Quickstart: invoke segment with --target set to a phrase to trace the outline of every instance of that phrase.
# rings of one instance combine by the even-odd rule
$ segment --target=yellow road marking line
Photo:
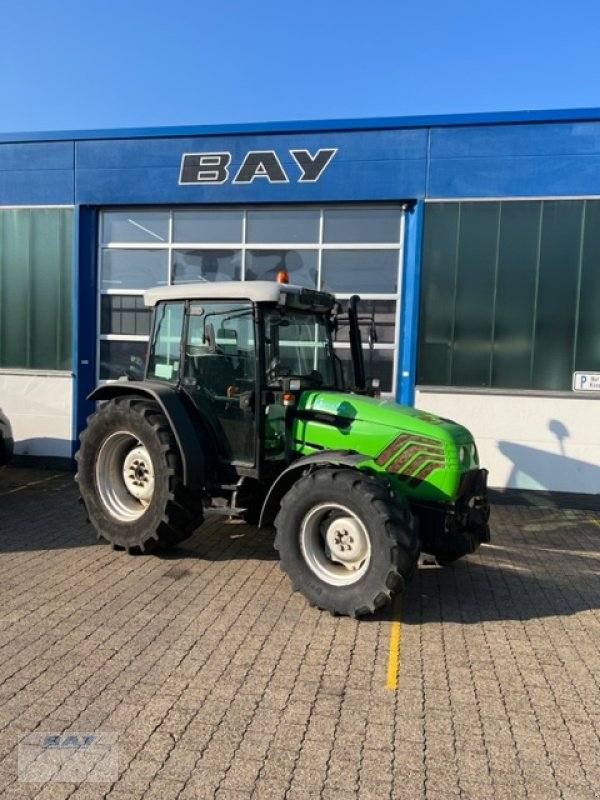
[[[59,475],[52,475],[52,476],[28,483],[3,492],[0,492],[0,496],[8,495],[14,493],[21,491],[36,485],[50,481],[56,479]]]
[[[403,605],[403,594],[395,595],[393,603],[393,608],[390,638],[388,664],[386,686],[387,689],[396,689],[398,685],[398,680],[400,661],[401,639],[401,621]]]

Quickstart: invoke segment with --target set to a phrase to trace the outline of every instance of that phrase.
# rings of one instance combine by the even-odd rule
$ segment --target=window
[[[148,347],[146,340],[142,341],[118,340],[105,339],[100,342],[99,376],[101,380],[114,380],[126,376],[135,379],[142,379],[144,374],[145,360]]]
[[[315,289],[318,283],[318,265],[319,255],[318,250],[288,250],[284,249],[272,250],[256,250],[252,249],[247,251],[246,258],[246,280],[276,280],[278,273],[283,270],[287,271],[293,283]]]
[[[375,209],[369,207],[363,208],[346,207],[341,209],[326,209],[324,217],[324,243],[355,243],[359,244],[370,243],[385,243],[399,245],[401,233],[401,219],[397,209],[392,207]]]
[[[150,318],[141,296],[135,296],[103,295],[101,299],[101,328],[109,334],[116,334],[140,336],[150,336]]]
[[[253,395],[255,388],[255,344],[253,310],[248,302],[225,303],[211,302],[193,303],[190,307],[185,355],[185,371],[184,382],[193,401],[201,410],[208,423],[221,459],[228,463],[235,463],[249,466],[254,463],[255,449],[255,416],[253,403],[242,405],[239,400],[243,394]]]
[[[315,386],[336,387],[335,369],[326,322],[322,315],[288,310],[283,311],[279,310],[268,313],[265,318],[265,329],[267,382],[279,376],[292,376],[310,378],[314,380]]]
[[[399,205],[382,206],[242,208],[153,209],[122,209],[103,212],[100,231],[101,341],[101,379],[128,370],[129,354],[136,363],[148,337],[150,312],[143,308],[142,293],[150,286],[192,282],[236,280],[275,280],[279,271],[286,269],[291,282],[311,288],[335,292],[343,305],[352,294],[359,292],[363,301],[360,313],[373,317],[378,327],[378,338],[372,358],[366,353],[367,370],[372,365],[372,377],[380,377],[383,391],[392,393],[395,383],[397,340],[396,314],[399,294],[403,213]],[[336,347],[343,361],[350,358],[348,338],[341,331]],[[113,351],[118,360],[114,368],[109,365]]]
[[[173,212],[174,238],[175,243],[209,243],[213,242],[231,244],[241,242],[243,237],[243,212],[239,210],[214,210],[186,210]]]
[[[175,383],[179,380],[184,312],[184,302],[161,303],[157,309],[156,325],[149,358],[147,379]]]
[[[133,210],[114,211],[104,217],[103,233],[106,241],[121,243],[167,243],[169,238],[169,212],[160,210]]]
[[[227,281],[240,279],[241,252],[234,250],[189,249],[191,250],[174,250],[173,255],[172,283],[206,282],[215,281]]]
[[[286,243],[317,243],[319,239],[320,214],[318,209],[310,209],[306,210],[294,209],[273,210],[265,210],[247,211],[247,241],[254,244],[259,243],[277,244]]]
[[[19,208],[15,209],[0,209],[0,368],[14,368],[48,370],[72,370],[73,248],[73,211],[66,208]]]
[[[399,249],[390,250],[351,250],[347,249],[327,250],[323,257],[323,265],[322,288],[328,291],[351,294],[355,293],[368,294],[376,293],[389,294],[396,294],[398,286],[399,264]]]
[[[570,390],[573,370],[591,371],[600,369],[600,318],[595,307],[600,291],[600,200],[449,202],[427,204],[424,234],[418,381],[422,385],[481,387],[530,390]]]

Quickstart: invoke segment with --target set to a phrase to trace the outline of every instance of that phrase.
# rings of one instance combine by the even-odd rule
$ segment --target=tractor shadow
[[[401,621],[408,625],[455,623],[470,625],[493,621],[514,621],[566,616],[600,608],[600,508],[597,499],[588,498],[580,502],[563,497],[524,492],[496,498],[492,512],[492,541],[473,554],[444,567],[425,565],[420,567],[404,594]],[[375,621],[393,620],[393,609],[386,608],[371,618]]]
[[[273,529],[260,529],[243,521],[215,515],[207,517],[204,523],[186,540],[177,546],[160,552],[156,555],[164,561],[178,561],[196,559],[211,561],[220,561],[252,559],[267,561],[278,561],[278,554],[274,547],[275,534]]]
[[[600,608],[600,504],[596,495],[577,498],[537,492],[493,493],[492,541],[477,552],[447,567],[421,566],[405,592],[401,619],[406,626],[443,622],[475,625],[485,621],[522,620],[569,615]],[[111,547],[108,543],[99,543],[92,526],[85,523],[85,511],[78,501],[78,491],[71,473],[23,470],[10,467],[0,475],[0,552],[49,551],[68,548]],[[278,561],[273,529],[261,530],[240,521],[214,516],[208,518],[191,537],[176,548],[157,554],[131,556],[115,552],[115,558],[160,559],[169,578],[177,579],[195,570],[192,561]],[[388,606],[370,617],[361,618],[365,622],[392,621],[395,607]]]
[[[492,541],[473,554],[444,567],[426,563],[420,566],[403,596],[401,618],[404,625],[455,623],[473,625],[493,621],[513,621],[572,615],[582,611],[600,608],[600,506],[595,498],[552,495],[535,492],[493,493]],[[253,559],[277,562],[278,555],[273,546],[274,533],[237,521],[221,519],[210,518],[182,545],[158,556],[178,571],[189,558],[216,561]],[[398,604],[388,606],[369,617],[361,617],[361,622],[390,622],[396,617]]]

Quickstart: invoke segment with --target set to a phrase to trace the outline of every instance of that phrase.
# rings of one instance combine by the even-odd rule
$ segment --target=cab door
[[[256,359],[253,306],[249,301],[230,302],[203,301],[190,303],[185,341],[183,385],[210,426],[221,463],[253,467],[256,459],[256,421],[255,417]]]

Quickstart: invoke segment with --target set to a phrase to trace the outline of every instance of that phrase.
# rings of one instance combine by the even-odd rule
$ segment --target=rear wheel
[[[333,613],[354,616],[371,613],[389,602],[392,596],[402,590],[414,571],[418,560],[419,546],[414,521],[406,503],[392,496],[384,483],[377,478],[351,469],[324,468],[312,472],[299,479],[283,498],[280,511],[275,521],[277,532],[275,545],[279,552],[282,569],[289,575],[295,590],[302,592],[310,602]]]
[[[81,447],[76,456],[78,463],[77,482],[90,519],[99,534],[114,545],[133,552],[173,546],[188,537],[203,522],[202,503],[183,484],[180,458],[175,440],[167,420],[156,403],[144,397],[115,397],[89,418],[87,428],[81,435]]]

